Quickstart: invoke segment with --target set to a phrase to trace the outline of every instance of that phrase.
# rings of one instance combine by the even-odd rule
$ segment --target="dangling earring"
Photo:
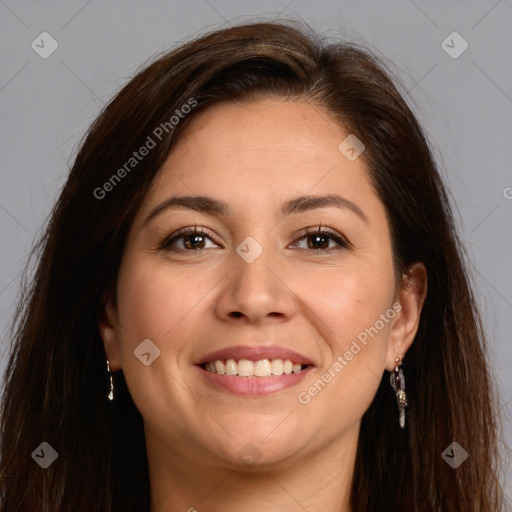
[[[405,408],[407,405],[407,399],[405,391],[405,383],[403,371],[401,367],[402,363],[402,358],[397,356],[395,361],[395,365],[394,372],[390,376],[390,382],[392,387],[395,392],[399,411],[399,423],[401,428],[404,429],[405,427]]]
[[[114,398],[114,390],[112,374],[110,372],[109,360],[107,358],[107,371],[109,375],[110,385],[110,390],[108,395],[108,399],[112,401]]]

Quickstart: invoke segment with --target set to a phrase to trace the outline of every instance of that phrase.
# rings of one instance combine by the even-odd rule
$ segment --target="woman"
[[[83,142],[41,242],[39,266],[18,310],[2,408],[1,511],[215,511],[220,510],[397,511],[499,511],[504,504],[498,474],[496,397],[486,364],[484,340],[446,195],[422,129],[382,66],[367,52],[346,44],[327,45],[305,29],[288,24],[258,23],[216,31],[164,55],[136,75],[99,115]]]

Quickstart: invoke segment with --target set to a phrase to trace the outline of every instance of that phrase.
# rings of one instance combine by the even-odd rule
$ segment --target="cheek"
[[[120,328],[121,351],[128,355],[143,339],[151,339],[159,348],[164,349],[172,342],[174,353],[180,352],[180,340],[184,337],[176,335],[181,331],[182,322],[195,313],[194,309],[212,286],[213,277],[203,279],[200,275],[192,280],[189,274],[170,268],[165,264],[150,264],[145,262],[127,260],[123,265],[119,274],[118,287],[118,316]]]
[[[340,355],[346,362],[346,368],[355,369],[364,367],[364,372],[371,371],[378,372],[385,363],[386,350],[394,312],[392,305],[392,289],[384,286],[380,287],[374,282],[365,284],[359,279],[344,278],[342,285],[335,292],[327,293],[321,298],[324,308],[320,313],[324,324],[328,326],[330,335],[326,338],[329,342],[332,361],[339,360]]]
[[[356,264],[349,263],[332,269],[328,272],[318,272],[314,273],[302,272],[296,277],[292,288],[298,297],[304,300],[308,307],[303,310],[311,309],[315,314],[318,330],[328,340],[333,356],[345,351],[345,347],[354,339],[371,327],[378,321],[378,332],[387,338],[390,325],[390,318],[386,317],[384,323],[379,318],[391,308],[390,315],[393,315],[392,304],[395,293],[394,277],[392,266],[382,264],[378,265]]]
[[[168,263],[148,263],[147,260],[127,257],[123,262],[118,276],[117,301],[118,322],[116,334],[120,349],[122,369],[132,398],[144,418],[153,420],[162,416],[162,411],[166,411],[166,420],[172,424],[181,422],[180,413],[190,409],[190,405],[187,401],[188,393],[183,393],[183,382],[175,377],[182,369],[183,355],[188,349],[188,330],[201,324],[197,316],[205,314],[198,307],[215,282],[213,275],[204,279],[198,273],[198,279],[191,279],[190,273],[181,272],[175,268],[170,270]],[[143,341],[149,339],[157,348],[160,354],[148,365],[142,364],[134,353]],[[146,343],[144,351],[150,351],[150,359],[155,354],[153,346]],[[175,405],[169,409],[169,399]]]
[[[300,296],[308,296],[308,305],[315,313],[318,332],[322,335],[322,343],[329,348],[322,359],[322,367],[298,390],[297,401],[323,424],[332,426],[332,433],[337,432],[342,424],[346,428],[360,419],[372,401],[381,381],[385,364],[389,335],[396,312],[393,308],[394,288],[392,268],[362,268],[338,269],[329,276],[316,276],[315,284],[303,282],[304,290]],[[336,425],[331,421],[334,413],[339,418]],[[305,295],[306,288],[310,292]]]

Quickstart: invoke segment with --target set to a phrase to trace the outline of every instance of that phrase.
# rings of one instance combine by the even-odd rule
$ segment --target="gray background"
[[[512,175],[510,165],[512,137],[512,74],[510,69],[512,41],[512,1],[464,1],[348,1],[269,0],[256,2],[228,0],[189,0],[185,2],[87,1],[0,1],[0,121],[1,125],[0,154],[0,328],[2,333],[0,372],[5,366],[6,329],[13,314],[21,270],[64,181],[79,140],[106,100],[151,56],[208,30],[251,19],[300,17],[321,33],[367,44],[392,61],[429,136],[452,196],[463,242],[466,246],[490,342],[490,358],[500,386],[506,434],[512,441],[512,345],[509,334],[512,328],[512,274],[510,265],[512,242]],[[60,46],[51,56],[43,60],[30,46],[43,31],[50,33]],[[455,30],[470,44],[467,50],[456,59],[449,57],[440,44]],[[447,44],[460,48],[458,40]],[[512,490],[512,476],[507,487]]]

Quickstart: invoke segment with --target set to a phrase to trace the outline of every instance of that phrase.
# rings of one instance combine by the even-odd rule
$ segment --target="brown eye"
[[[303,236],[294,244],[297,245],[303,240],[307,240],[307,247],[298,247],[301,248],[329,252],[338,250],[349,247],[349,243],[340,235],[334,231],[326,228],[316,228],[312,229],[308,228],[306,231],[305,236]]]
[[[203,249],[205,245],[205,241],[206,237],[204,235],[196,234],[189,234],[181,237],[179,237],[183,239],[183,244],[186,249]]]
[[[184,228],[164,239],[159,245],[160,250],[190,251],[207,249],[211,247],[206,246],[208,240],[216,246],[218,245],[212,241],[212,239],[204,230],[195,228]]]
[[[329,248],[329,243],[332,238],[321,234],[316,234],[312,235],[309,235],[307,238],[309,242],[308,244],[308,248],[313,249],[325,249]]]

